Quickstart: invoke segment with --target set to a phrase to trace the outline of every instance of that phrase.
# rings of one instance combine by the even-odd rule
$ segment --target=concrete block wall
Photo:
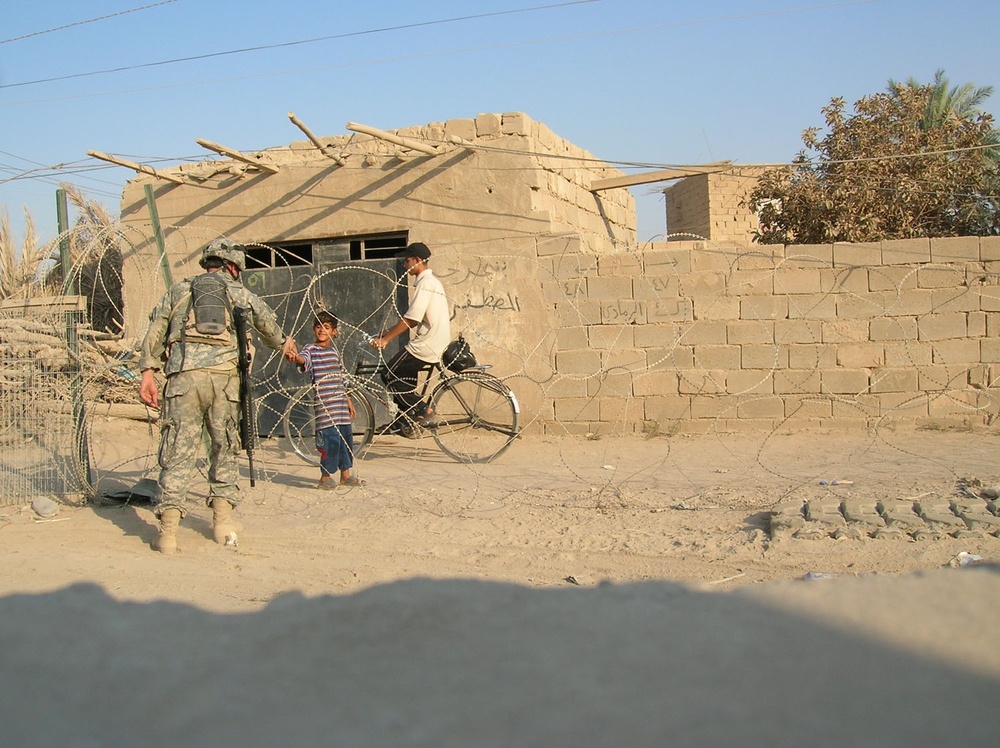
[[[991,425],[1000,411],[1000,238],[965,237],[848,245],[721,247],[711,242],[673,242],[650,245],[645,251],[588,258],[557,257],[550,272],[562,279],[557,293],[547,293],[556,330],[553,358],[555,374],[542,415],[545,430],[563,433],[701,432],[802,427],[870,427],[891,422]]]

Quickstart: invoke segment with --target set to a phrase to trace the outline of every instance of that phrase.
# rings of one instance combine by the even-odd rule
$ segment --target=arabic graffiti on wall
[[[442,279],[445,283],[453,300],[453,316],[460,310],[485,310],[518,314],[522,311],[521,299],[515,290],[511,288],[513,281],[508,264],[505,260],[479,260],[475,266],[442,274]]]

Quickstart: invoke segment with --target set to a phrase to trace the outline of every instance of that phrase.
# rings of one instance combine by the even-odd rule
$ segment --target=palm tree
[[[927,98],[919,125],[920,129],[925,132],[944,125],[949,117],[955,117],[959,120],[970,120],[982,114],[981,104],[992,95],[994,88],[990,86],[975,87],[971,82],[951,87],[943,69],[938,69],[935,73],[933,83],[924,85],[911,76],[904,84],[889,78],[887,89],[890,95],[898,101],[902,98],[902,92],[907,89],[915,92],[923,90],[927,92]],[[993,128],[983,135],[983,145],[987,147],[983,154],[988,162],[996,168],[1000,166],[1000,130]]]
[[[928,85],[929,94],[920,123],[921,129],[925,131],[942,124],[948,116],[953,115],[961,119],[973,117],[983,112],[980,105],[993,94],[993,86],[974,87],[972,83],[968,82],[960,86],[950,87],[950,82],[945,76],[944,69],[938,69],[935,73],[933,83]],[[895,98],[899,98],[900,91],[904,88],[918,89],[926,87],[912,76],[903,84],[892,79],[888,81],[887,91]]]

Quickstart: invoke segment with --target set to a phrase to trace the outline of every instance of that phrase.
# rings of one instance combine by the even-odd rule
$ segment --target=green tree
[[[755,237],[759,243],[824,243],[834,241],[862,242],[904,238],[1000,234],[1000,148],[992,116],[978,108],[993,89],[986,87],[977,89],[969,85],[951,88],[941,70],[932,84],[921,85],[912,80],[905,84],[889,83],[889,91],[860,99],[849,113],[842,98],[834,98],[823,110],[827,127],[824,136],[817,127],[807,129],[802,136],[805,147],[789,166],[766,171],[746,198],[747,205],[758,214],[761,223]]]

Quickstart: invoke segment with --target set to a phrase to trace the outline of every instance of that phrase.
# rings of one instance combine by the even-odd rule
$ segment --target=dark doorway
[[[396,323],[407,304],[407,285],[401,261],[393,256],[376,259],[353,260],[345,244],[312,245],[312,265],[286,265],[269,268],[248,268],[244,275],[244,283],[274,309],[283,330],[293,335],[300,347],[313,341],[312,320],[315,312],[322,307],[334,314],[340,322],[336,343],[347,371],[353,371],[359,357],[368,355],[363,345],[365,335],[376,335]],[[305,376],[293,365],[283,361],[280,354],[259,347],[253,364],[259,433],[263,436],[278,435],[288,393],[307,383]],[[404,341],[398,338],[383,354],[387,359],[396,353]]]

